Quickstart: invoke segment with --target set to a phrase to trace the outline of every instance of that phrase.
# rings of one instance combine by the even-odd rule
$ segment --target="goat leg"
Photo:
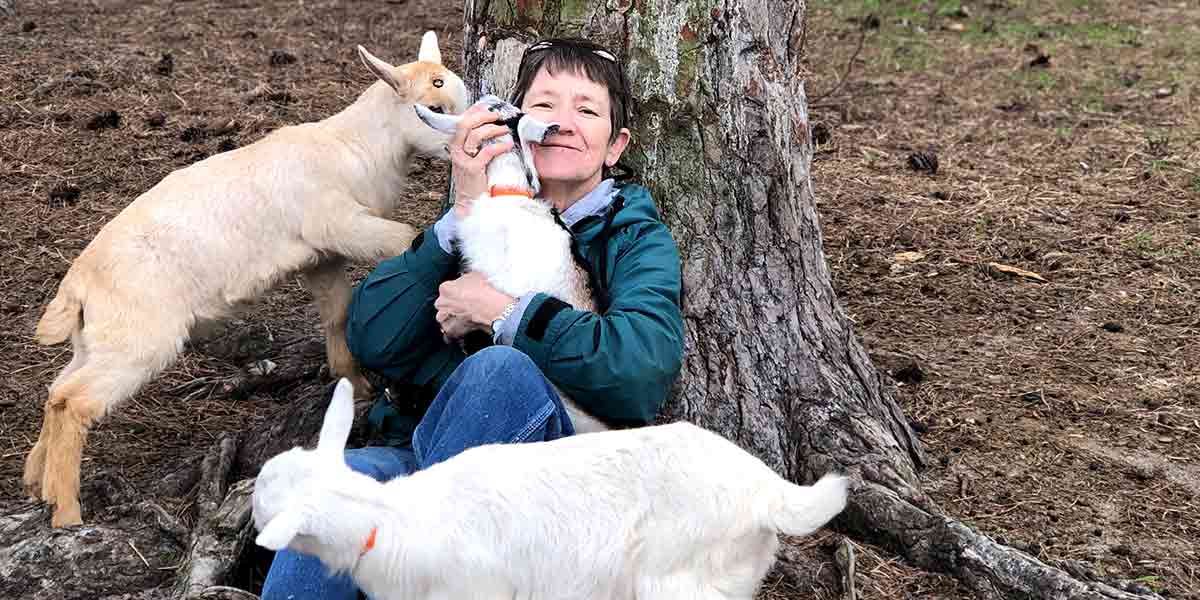
[[[325,223],[319,228],[310,228],[319,232],[315,239],[308,240],[317,248],[346,257],[352,260],[368,262],[394,257],[406,251],[420,232],[412,225],[374,216],[365,212],[349,215],[336,224]]]
[[[351,298],[351,288],[344,272],[347,261],[339,256],[325,259],[303,271],[302,276],[305,285],[313,296],[320,316],[326,345],[326,356],[332,377],[349,377],[359,399],[369,398],[372,393],[372,386],[362,373],[348,348],[346,337],[347,312]]]

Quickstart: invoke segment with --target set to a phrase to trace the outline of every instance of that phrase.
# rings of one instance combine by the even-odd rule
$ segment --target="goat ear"
[[[303,515],[298,511],[286,510],[268,522],[255,539],[256,545],[275,551],[286,548],[297,535],[301,534],[305,524]]]
[[[358,45],[357,50],[362,61],[378,78],[386,83],[402,96],[405,96],[409,86],[406,80],[399,76],[395,67],[388,63],[376,57],[368,51],[363,46]]]
[[[529,179],[529,183],[535,196],[540,192],[540,180],[534,162],[531,144],[543,142],[546,136],[556,133],[560,126],[555,123],[546,123],[525,115],[520,118],[517,125],[517,131],[521,146],[521,156],[526,168]]]
[[[453,135],[458,123],[462,119],[461,115],[450,115],[442,113],[436,113],[419,103],[415,103],[414,108],[421,121],[438,132]]]
[[[440,64],[442,63],[441,55],[436,34],[434,31],[427,31],[423,36],[418,55],[418,61],[430,62]]]
[[[348,439],[354,417],[353,394],[353,386],[348,379],[343,377],[339,380],[327,409],[322,427],[319,436],[316,451],[320,454],[335,458],[341,462],[345,446]]]

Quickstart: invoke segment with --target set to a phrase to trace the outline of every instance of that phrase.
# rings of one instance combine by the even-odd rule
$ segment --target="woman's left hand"
[[[439,286],[439,295],[433,304],[437,312],[435,317],[440,326],[445,340],[450,341],[461,339],[473,331],[480,330],[491,334],[491,323],[501,315],[507,305],[516,299],[495,289],[481,273],[470,272],[454,280],[445,282]]]

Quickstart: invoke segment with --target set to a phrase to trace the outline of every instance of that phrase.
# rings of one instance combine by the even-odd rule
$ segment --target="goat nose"
[[[572,135],[574,131],[573,123],[568,119],[555,119],[554,121],[558,126],[551,132],[547,132],[557,135]]]

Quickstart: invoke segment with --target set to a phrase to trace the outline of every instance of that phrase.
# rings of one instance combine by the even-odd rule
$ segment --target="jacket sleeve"
[[[680,306],[681,278],[679,252],[665,225],[657,223],[641,227],[620,245],[615,257],[607,257],[611,264],[610,303],[604,316],[574,309],[562,301],[543,294],[535,294],[524,313],[512,345],[530,356],[545,375],[584,409],[606,420],[628,424],[647,424],[655,418],[681,368],[683,353],[683,323]]]
[[[423,385],[432,382],[439,384],[457,364],[455,350],[443,341],[436,325],[433,303],[438,295],[438,285],[457,274],[459,262],[456,256],[447,252],[440,246],[435,228],[431,226],[417,237],[409,250],[398,256],[382,262],[354,289],[347,316],[347,342],[351,353],[361,364],[394,380]]]

